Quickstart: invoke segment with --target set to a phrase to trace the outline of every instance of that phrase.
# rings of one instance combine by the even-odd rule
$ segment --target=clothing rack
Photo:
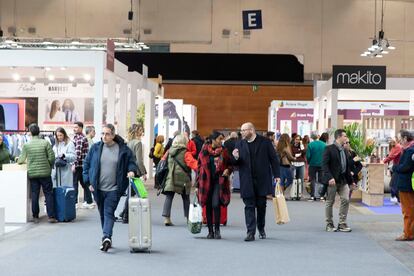
[[[16,134],[22,133],[26,133],[30,131],[27,130],[0,130],[3,134],[11,134],[18,133]],[[40,130],[39,133],[42,134],[53,134],[54,136],[55,132],[56,131],[44,130]]]

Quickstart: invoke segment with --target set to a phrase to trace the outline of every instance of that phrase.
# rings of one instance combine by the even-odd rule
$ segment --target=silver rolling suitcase
[[[152,233],[151,216],[151,212],[150,203],[148,198],[140,198],[136,196],[131,197],[131,184],[128,190],[128,195],[129,205],[128,209],[129,215],[129,245],[131,253],[142,251],[150,252],[152,244]]]
[[[301,179],[294,179],[292,184],[291,187],[290,194],[291,200],[300,200],[302,196],[302,192],[303,186]]]

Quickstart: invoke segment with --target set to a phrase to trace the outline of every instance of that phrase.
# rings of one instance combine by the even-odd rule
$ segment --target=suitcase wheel
[[[223,226],[226,226],[227,225],[227,221],[226,220],[223,224]]]

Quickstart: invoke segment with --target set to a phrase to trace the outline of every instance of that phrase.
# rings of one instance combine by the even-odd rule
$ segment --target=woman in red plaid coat
[[[222,205],[227,206],[230,201],[230,187],[229,176],[231,172],[230,163],[230,157],[226,149],[221,145],[224,138],[224,134],[217,132],[213,132],[203,146],[198,158],[198,172],[197,176],[198,190],[198,195],[199,201],[202,206],[206,206],[206,214],[209,233],[208,234],[207,239],[221,239],[220,230],[220,208]],[[213,212],[214,214],[214,232],[213,229]]]

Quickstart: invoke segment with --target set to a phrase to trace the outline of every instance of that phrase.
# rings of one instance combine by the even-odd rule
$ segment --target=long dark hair
[[[60,127],[58,127],[55,132],[56,143],[57,142],[58,144],[57,132],[58,134],[58,132],[63,134],[64,136],[64,140],[65,144],[68,144],[69,140],[70,140],[64,128]]]

